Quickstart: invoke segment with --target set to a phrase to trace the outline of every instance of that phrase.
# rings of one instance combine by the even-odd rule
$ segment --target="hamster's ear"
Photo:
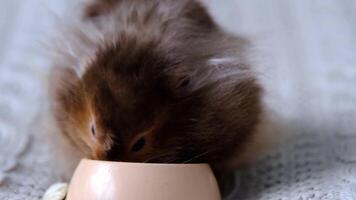
[[[183,89],[190,85],[190,80],[191,78],[189,74],[179,74],[171,76],[170,75],[169,85],[172,90],[178,90]]]
[[[86,5],[85,6],[83,16],[84,20],[88,20],[93,19],[102,15],[110,11],[114,5],[117,1],[118,0],[95,0],[93,1],[92,1]]]
[[[197,90],[204,87],[214,85],[214,87],[221,87],[226,88],[230,86],[233,87],[238,84],[247,80],[255,79],[255,74],[251,68],[251,67],[235,58],[226,57],[228,58],[215,58],[207,60],[205,63],[198,66],[194,68],[193,73],[192,71],[190,82],[192,89]]]

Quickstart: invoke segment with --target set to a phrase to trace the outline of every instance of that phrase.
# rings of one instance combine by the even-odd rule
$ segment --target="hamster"
[[[260,121],[262,109],[261,97],[263,90],[257,79],[253,68],[246,57],[249,42],[243,38],[230,35],[220,28],[202,4],[195,0],[95,0],[83,7],[79,25],[75,24],[63,34],[68,38],[59,45],[60,56],[53,60],[54,66],[51,81],[51,99],[53,114],[61,133],[67,137],[77,149],[91,159],[115,161],[155,163],[209,163],[213,168],[222,169],[232,160],[236,160],[248,147],[248,143],[252,138]]]

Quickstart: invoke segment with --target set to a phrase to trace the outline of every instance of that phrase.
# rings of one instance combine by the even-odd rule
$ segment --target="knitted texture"
[[[278,115],[278,124],[284,136],[283,142],[255,163],[236,172],[236,187],[227,199],[235,200],[356,200],[356,54],[356,0],[267,0],[210,0],[206,2],[219,23],[229,31],[249,36],[255,44],[258,54],[251,55],[261,76],[262,81],[266,87],[266,102],[269,108]],[[37,50],[43,48],[37,43],[43,39],[42,30],[46,29],[48,10],[60,11],[71,0],[65,1],[14,0],[10,1],[0,0],[0,184],[0,200],[38,200],[52,183],[62,181],[50,162],[53,156],[49,152],[48,147],[35,128],[42,107],[47,101],[44,86],[49,64]]]

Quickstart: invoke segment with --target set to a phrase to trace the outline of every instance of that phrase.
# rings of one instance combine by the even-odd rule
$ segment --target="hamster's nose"
[[[140,156],[133,155],[129,153],[127,154],[120,152],[113,150],[115,149],[110,149],[112,150],[107,151],[105,156],[101,159],[104,160],[108,161],[123,162],[144,162],[145,158],[143,158]]]
[[[123,156],[124,158],[122,151],[116,146],[112,146],[110,149],[105,152],[104,157],[103,159],[109,161],[124,161]]]

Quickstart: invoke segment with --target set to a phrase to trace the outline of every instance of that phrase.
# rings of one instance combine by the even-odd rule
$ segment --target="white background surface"
[[[240,183],[231,199],[282,199],[291,200],[318,199],[347,200],[356,199],[356,59],[356,0],[206,0],[207,4],[223,27],[232,32],[245,35],[252,39],[258,53],[252,55],[257,68],[261,68],[263,80],[267,89],[267,102],[272,109],[277,112],[287,138],[283,146],[276,147],[276,152],[270,154],[259,163],[244,171],[238,173]],[[59,180],[54,171],[47,166],[51,155],[46,154],[46,147],[36,135],[33,128],[37,114],[46,99],[44,94],[48,64],[42,52],[49,51],[38,44],[43,40],[48,29],[48,21],[53,13],[60,13],[70,1],[40,0],[0,0],[0,199],[37,199],[50,184]]]

